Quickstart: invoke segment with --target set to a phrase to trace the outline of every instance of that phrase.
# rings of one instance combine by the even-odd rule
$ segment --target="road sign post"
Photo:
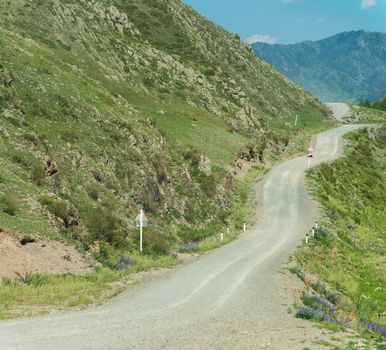
[[[295,118],[295,126],[297,126],[298,119],[298,115],[296,113]]]
[[[143,250],[143,228],[148,226],[148,221],[145,215],[143,210],[141,209],[139,214],[138,215],[135,220],[136,222],[136,227],[139,227],[140,231],[140,252],[144,251]]]

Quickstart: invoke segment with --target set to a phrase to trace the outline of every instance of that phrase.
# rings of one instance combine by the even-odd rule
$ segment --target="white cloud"
[[[375,5],[376,5],[377,1],[378,0],[361,0],[360,8],[363,10],[366,10],[371,7]]]
[[[326,19],[326,17],[322,16],[318,18],[316,22],[319,23],[323,23]]]
[[[261,42],[270,44],[274,44],[278,42],[277,41],[276,37],[274,37],[264,34],[256,34],[246,39],[246,43],[250,45],[257,42]]]

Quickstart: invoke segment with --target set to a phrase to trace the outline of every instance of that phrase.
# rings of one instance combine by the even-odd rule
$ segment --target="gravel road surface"
[[[346,118],[351,116],[351,108],[345,103],[326,103],[326,104],[332,111],[334,115],[337,120],[342,121],[343,118]]]
[[[317,215],[317,207],[305,190],[304,173],[307,167],[307,158],[303,156],[283,163],[273,168],[265,177],[259,187],[258,194],[257,223],[251,227],[236,240],[201,257],[192,263],[172,269],[151,281],[130,289],[105,305],[87,310],[26,319],[0,322],[0,350],[22,350],[63,349],[78,350],[101,349],[105,350],[142,349],[301,349],[308,344],[314,349],[325,348],[312,345],[312,339],[324,332],[287,313],[288,304],[282,302],[286,296],[286,289],[280,269],[287,260],[289,254],[299,243],[314,222]],[[342,149],[342,135],[360,126],[346,125],[320,134],[314,138],[315,157],[311,165],[339,157]]]

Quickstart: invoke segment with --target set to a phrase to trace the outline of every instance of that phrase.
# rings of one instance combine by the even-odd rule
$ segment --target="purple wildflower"
[[[324,298],[318,295],[304,294],[302,296],[302,300],[305,305],[311,306],[317,309],[319,309],[330,313],[334,313],[336,310],[334,306],[331,302]]]
[[[179,245],[179,251],[184,252],[188,252],[197,250],[199,246],[199,243],[197,242],[192,242],[188,243],[183,243]]]
[[[375,322],[368,321],[366,325],[368,329],[369,329],[382,335],[386,337],[386,327],[383,326]]]

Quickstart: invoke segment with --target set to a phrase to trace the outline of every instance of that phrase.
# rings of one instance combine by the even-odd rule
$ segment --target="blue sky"
[[[238,34],[244,39],[252,38],[251,41],[263,41],[273,43],[294,43],[309,40],[318,40],[340,32],[363,29],[369,31],[386,32],[386,0],[182,0],[197,10],[201,14],[230,31]]]

